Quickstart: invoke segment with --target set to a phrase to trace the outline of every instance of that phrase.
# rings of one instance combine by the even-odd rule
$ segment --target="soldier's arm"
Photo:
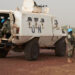
[[[68,40],[67,36],[65,39],[67,45],[69,43]]]

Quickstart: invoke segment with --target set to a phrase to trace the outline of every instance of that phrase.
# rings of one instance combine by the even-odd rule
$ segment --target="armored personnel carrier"
[[[59,24],[57,19],[55,19],[57,18],[48,14],[49,10],[49,9],[46,5],[40,6],[42,5],[38,5],[32,0],[24,0],[23,7],[22,5],[22,10],[20,10],[17,8],[18,9],[14,11],[8,10],[0,10],[0,57],[2,58],[6,57],[9,51],[12,50],[16,52],[20,52],[24,51],[25,57],[28,60],[34,60],[38,59],[40,48],[40,47],[43,48],[55,48],[55,54],[58,56],[64,56],[66,52],[66,47],[65,38],[66,34],[64,33],[63,32],[60,25]]]

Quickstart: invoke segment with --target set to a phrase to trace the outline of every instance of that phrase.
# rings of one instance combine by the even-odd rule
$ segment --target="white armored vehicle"
[[[6,57],[6,56],[10,50],[12,50],[16,52],[20,52],[24,51],[25,55],[25,58],[28,60],[35,60],[37,59],[39,55],[39,51],[40,47],[43,48],[55,48],[55,54],[58,56],[64,56],[66,52],[66,47],[65,38],[66,34],[62,31],[61,26],[59,26],[58,22],[55,17],[52,16],[48,14],[49,9],[48,9],[46,5],[44,6],[38,5],[32,0],[24,0],[24,4],[23,5],[22,10],[21,12],[18,8],[16,11],[6,10],[0,10],[0,57]]]

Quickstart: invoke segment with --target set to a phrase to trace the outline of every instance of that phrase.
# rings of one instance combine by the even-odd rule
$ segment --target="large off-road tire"
[[[0,45],[0,58],[5,58],[7,55],[11,47],[11,46],[10,42],[9,44],[7,40],[2,40],[2,43]]]
[[[61,38],[57,43],[56,41],[55,48],[55,55],[58,56],[65,56],[66,52],[66,46],[65,37]]]
[[[4,49],[0,49],[0,58],[5,58],[7,55],[9,51],[8,51]]]
[[[25,59],[30,60],[37,60],[39,55],[39,49],[40,51],[39,46],[39,42],[38,44],[39,38],[35,38],[33,39],[27,43],[24,49],[25,57]]]

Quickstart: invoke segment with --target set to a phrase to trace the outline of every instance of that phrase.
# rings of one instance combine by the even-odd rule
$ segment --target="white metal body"
[[[54,45],[54,43],[60,39],[62,37],[67,35],[65,34],[63,34],[61,28],[61,26],[55,27],[54,28],[55,24],[54,26],[54,20],[55,18],[54,17],[47,14],[41,13],[22,13],[17,11],[17,13],[14,13],[16,19],[16,23],[15,21],[16,25],[20,28],[19,34],[16,35],[19,36],[19,39],[13,38],[12,42],[16,44],[21,44],[25,43],[35,37],[40,37],[39,44],[40,42],[40,46],[47,46],[45,47],[50,46]],[[33,20],[32,21],[28,21],[28,17],[29,17]],[[36,22],[35,23],[35,18],[38,18],[38,21]],[[44,22],[42,23],[41,24],[41,19],[44,19]],[[29,28],[29,24],[30,22],[30,26]],[[18,12],[19,14],[20,15],[17,14]],[[36,25],[37,23],[37,27]],[[42,25],[43,23],[43,27]],[[41,28],[41,32],[40,30]]]
[[[39,42],[40,46],[45,46],[46,47],[54,45],[54,43],[60,39],[62,37],[67,35],[63,33],[62,34],[61,26],[55,27],[54,22],[55,17],[54,19],[54,17],[44,13],[23,13],[19,11],[12,11],[8,10],[10,11],[7,10],[0,10],[0,13],[8,13],[8,15],[11,11],[12,14],[14,14],[15,20],[15,25],[20,29],[18,34],[15,34],[15,30],[13,28],[12,31],[14,31],[15,36],[18,36],[19,38],[20,39],[14,38],[16,37],[12,38],[12,42],[18,45],[25,43],[29,41],[33,38],[36,37],[40,37],[40,38]],[[29,16],[31,19],[31,21],[29,20],[28,19]],[[36,20],[35,22],[35,18],[38,18],[37,22]],[[41,19],[44,19],[44,22],[41,21]],[[29,26],[30,24],[30,28]]]

